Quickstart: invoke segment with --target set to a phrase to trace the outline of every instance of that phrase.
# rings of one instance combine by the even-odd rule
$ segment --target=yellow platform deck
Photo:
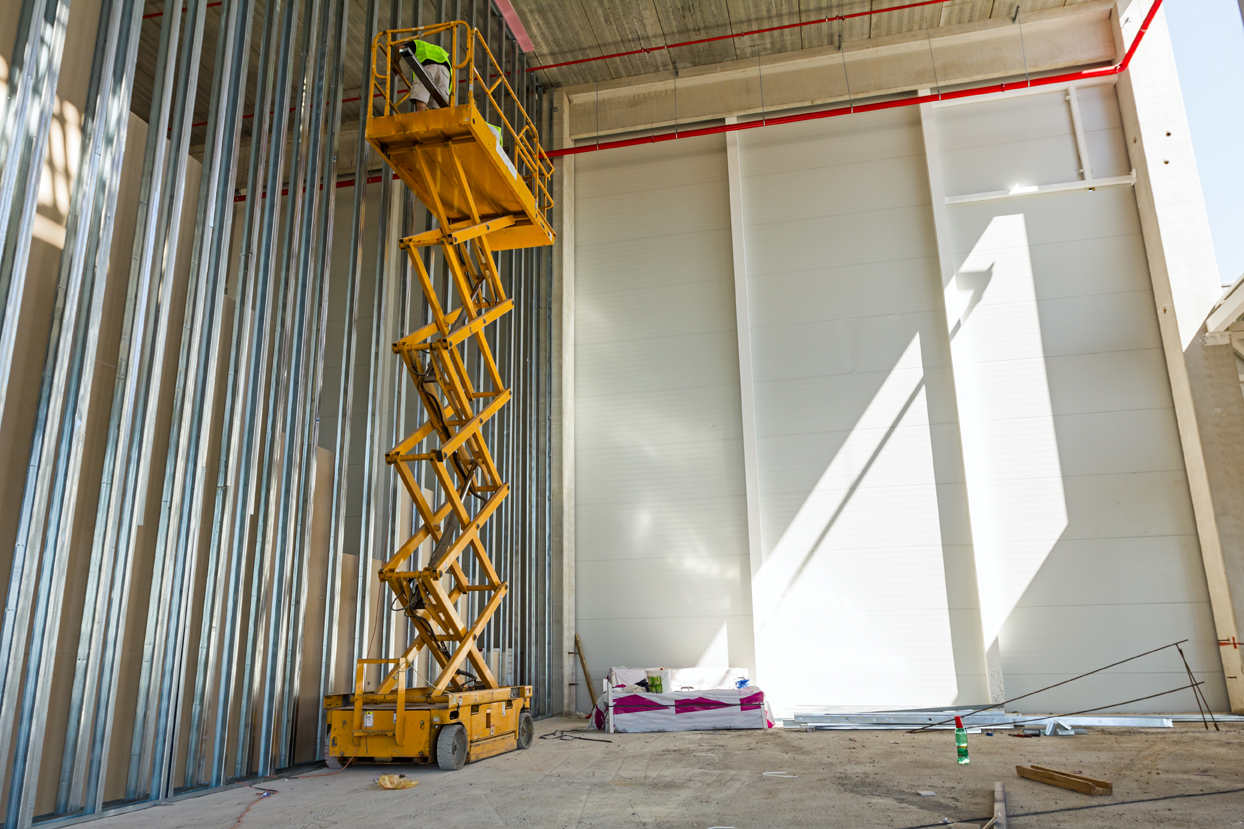
[[[538,192],[542,186],[539,174],[523,176],[518,170],[529,167],[520,156],[517,163],[500,148],[497,137],[473,101],[461,105],[418,112],[393,113],[369,119],[366,138],[422,202],[434,208],[439,205],[455,230],[484,223],[513,219],[513,223],[486,234],[491,250],[504,250],[550,245],[555,237],[544,208],[537,203],[532,184]]]

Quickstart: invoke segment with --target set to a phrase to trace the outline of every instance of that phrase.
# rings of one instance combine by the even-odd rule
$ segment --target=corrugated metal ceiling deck
[[[527,58],[530,65],[561,62],[622,51],[902,5],[913,0],[511,0],[536,48]],[[681,68],[778,53],[929,28],[960,24],[988,18],[1014,17],[1017,6],[1025,13],[1090,0],[948,0],[939,4],[840,21],[548,70],[537,73],[540,81],[557,86],[615,79],[671,69],[671,59]],[[145,12],[156,15],[144,21],[131,110],[145,120],[149,116],[164,2],[148,0]],[[192,148],[203,144],[222,6],[208,7],[196,100]],[[349,0],[349,34],[344,96],[349,99],[358,95],[368,47],[364,40],[367,0]],[[485,0],[423,0],[423,22],[453,16],[484,25]],[[258,85],[257,72],[267,0],[255,0],[246,100],[247,114],[254,111]],[[416,2],[399,0],[402,25],[414,25]],[[345,124],[358,119],[358,103],[346,103],[342,112]],[[381,0],[381,26],[388,27],[391,19],[389,5]],[[304,20],[299,20],[293,43],[298,45]],[[250,119],[243,126],[244,141],[250,132]],[[492,13],[492,26],[498,26],[500,18]]]
[[[536,49],[529,59],[533,65],[550,64],[641,48],[814,20],[908,4],[914,0],[512,0]],[[768,33],[548,70],[539,75],[556,86],[608,80],[671,69],[671,57],[680,68],[779,53],[918,30],[966,23],[989,18],[1014,18],[1017,7],[1024,13],[1079,3],[1088,0],[948,0],[943,3]]]

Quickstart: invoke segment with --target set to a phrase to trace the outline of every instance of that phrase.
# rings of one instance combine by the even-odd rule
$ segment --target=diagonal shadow
[[[778,601],[784,600],[792,588],[799,580],[812,558],[851,500],[853,496],[885,447],[920,393],[926,387],[923,377],[915,386],[913,390],[898,412],[866,462],[852,482],[839,504],[789,580]]]
[[[956,319],[954,326],[950,329],[948,339],[953,341],[967,319],[983,298],[984,293],[991,281],[993,276],[994,265],[990,264],[984,271],[973,271],[961,270],[956,273],[954,278],[956,286],[971,289],[971,294],[965,306]]]

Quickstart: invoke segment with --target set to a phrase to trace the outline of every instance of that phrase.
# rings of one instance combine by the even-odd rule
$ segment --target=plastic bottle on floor
[[[961,717],[955,716],[955,741],[957,752],[957,760],[958,764],[966,764],[970,763],[968,751],[967,736]]]

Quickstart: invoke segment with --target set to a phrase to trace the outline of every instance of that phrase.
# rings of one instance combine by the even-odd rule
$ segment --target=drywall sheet
[[[716,136],[582,156],[576,160],[575,336],[576,590],[577,627],[594,676],[603,677],[611,665],[754,666],[729,203],[724,138]],[[579,710],[589,707],[585,689],[579,688]]]
[[[1131,186],[1120,186],[950,205],[948,211],[955,274],[945,293],[955,337],[953,347],[986,646],[999,657],[1007,696],[1015,696],[1150,648],[1188,637],[1187,654],[1215,707],[1225,707],[1225,692],[1135,199]],[[1096,179],[1127,175],[1130,169],[1113,86],[1098,85],[1077,90],[1088,162],[1079,157],[1066,91],[933,109],[948,197],[1077,181],[1085,165]],[[1188,683],[1179,654],[1170,650],[1019,704],[1020,710],[1074,710],[1147,696]],[[1190,691],[1121,706],[1121,710],[1162,711],[1196,708]]]
[[[757,677],[778,715],[803,705],[932,706],[980,699],[981,659],[946,328],[939,287],[937,253],[918,112],[901,110],[755,130],[739,137],[755,399],[763,560],[755,579]]]

